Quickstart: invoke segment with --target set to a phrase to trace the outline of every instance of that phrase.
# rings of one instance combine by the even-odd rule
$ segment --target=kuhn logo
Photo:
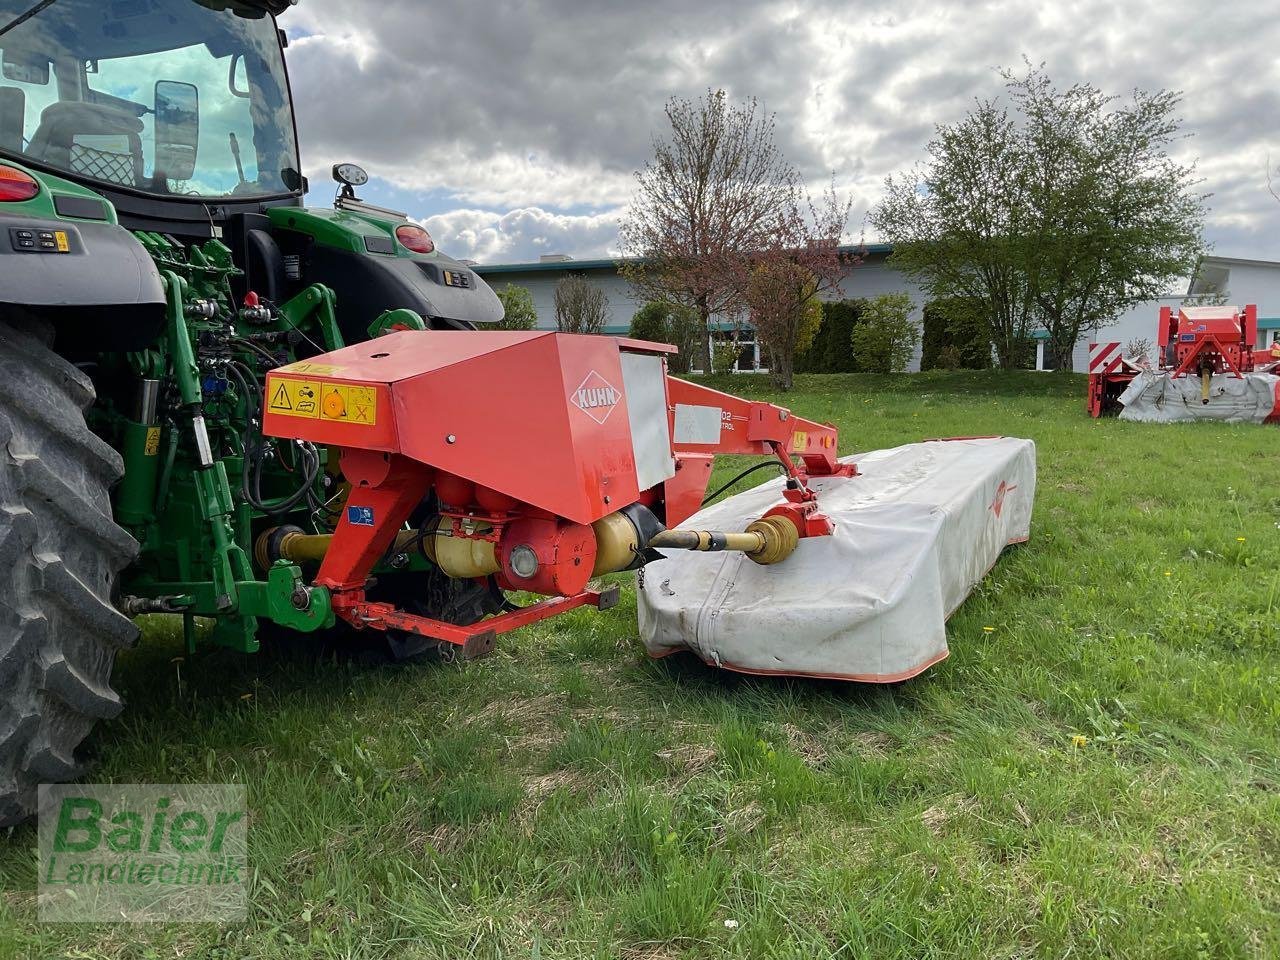
[[[1001,480],[990,508],[998,519],[1001,516],[1007,494],[1017,489],[1017,484],[1011,485],[1004,480]]]
[[[602,424],[607,420],[622,397],[622,393],[606,381],[603,377],[593,370],[587,376],[579,386],[570,396],[571,402],[598,423]]]

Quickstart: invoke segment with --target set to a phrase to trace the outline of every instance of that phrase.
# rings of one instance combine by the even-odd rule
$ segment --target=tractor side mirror
[[[154,84],[155,120],[155,167],[157,175],[170,180],[189,180],[194,174],[197,156],[199,129],[199,96],[197,88],[192,84],[178,81],[162,80]]]

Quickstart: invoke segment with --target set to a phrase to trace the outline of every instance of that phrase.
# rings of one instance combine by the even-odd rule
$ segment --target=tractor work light
[[[417,224],[404,224],[396,228],[395,234],[398,241],[405,247],[414,253],[427,254],[432,253],[435,249],[434,243],[427,230]]]
[[[17,202],[29,200],[38,194],[40,188],[38,182],[28,174],[21,170],[5,165],[0,165],[0,202]]]

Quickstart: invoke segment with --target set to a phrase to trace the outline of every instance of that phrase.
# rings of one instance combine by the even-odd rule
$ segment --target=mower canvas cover
[[[1175,422],[1197,420],[1258,423],[1280,422],[1280,376],[1264,372],[1246,373],[1238,377],[1232,374],[1215,374],[1211,377],[1208,403],[1202,403],[1202,383],[1198,376],[1172,377],[1163,372],[1145,371],[1135,377],[1118,399],[1124,408],[1119,415],[1120,419],[1144,422]]]
[[[775,566],[761,566],[739,553],[679,553],[648,564],[637,576],[640,633],[648,653],[656,658],[687,648],[711,665],[745,673],[795,675],[869,682],[893,682],[914,676],[948,656],[945,622],[994,564],[1005,546],[1028,539],[1036,477],[1035,443],[1014,437],[927,441],[849,458],[861,472],[853,478],[812,478],[821,508],[836,523],[835,535],[802,539],[794,555]],[[693,529],[738,530],[781,499],[781,478],[712,505],[681,525]]]

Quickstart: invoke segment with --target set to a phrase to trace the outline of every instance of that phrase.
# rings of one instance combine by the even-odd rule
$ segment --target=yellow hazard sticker
[[[161,431],[160,426],[152,426],[147,428],[144,446],[144,455],[148,457],[156,456],[158,453]]]
[[[376,421],[376,392],[373,387],[337,384],[323,384],[321,394],[320,419],[367,425],[374,425]]]
[[[324,376],[331,376],[340,374],[343,369],[341,366],[314,362],[307,360],[303,360],[278,368],[278,372],[303,375]]]
[[[70,252],[68,236],[65,231],[55,231],[54,236],[58,252]]]
[[[374,387],[289,378],[272,377],[268,401],[268,411],[277,414],[371,426],[377,423],[377,393]]]
[[[808,435],[806,431],[797,430],[793,434],[793,442],[792,444],[793,450],[800,451],[806,450],[808,445]]]
[[[273,378],[269,389],[268,410],[274,413],[309,418],[317,418],[319,414],[319,400],[321,384],[312,381],[284,378]]]

